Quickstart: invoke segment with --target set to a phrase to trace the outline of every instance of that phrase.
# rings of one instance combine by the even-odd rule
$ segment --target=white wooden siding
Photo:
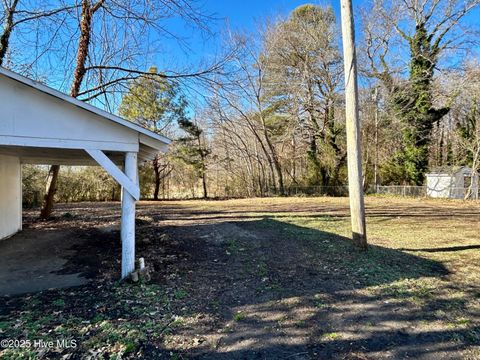
[[[12,235],[21,229],[22,223],[22,210],[21,203],[22,199],[21,178],[21,169],[19,157],[0,155],[0,240]]]
[[[49,148],[78,149],[95,149],[115,151],[128,151],[139,152],[139,134],[126,127],[108,120],[103,117],[68,103],[60,99],[3,76],[0,80],[0,99],[2,99],[2,107],[0,115],[0,145],[31,146]]]

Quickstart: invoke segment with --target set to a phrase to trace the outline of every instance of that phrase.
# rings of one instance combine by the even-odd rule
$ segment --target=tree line
[[[238,50],[225,75],[218,78],[209,91],[209,96],[198,121],[210,135],[204,139],[210,150],[206,165],[210,186],[220,196],[259,196],[291,193],[290,188],[315,189],[329,195],[345,194],[347,179],[343,68],[338,21],[332,8],[313,5],[297,7],[288,17],[264,22],[255,34],[235,34],[230,38]],[[478,29],[475,17],[479,12],[479,1],[373,1],[362,22],[363,35],[358,43],[361,78],[361,108],[364,181],[365,190],[373,185],[423,185],[427,171],[458,165],[466,165],[478,172],[480,128],[478,124],[480,84]]]
[[[339,25],[332,7],[303,4],[287,16],[264,20],[253,33],[226,32],[223,36],[224,51],[221,57],[193,71],[168,72],[138,59],[148,50],[146,44],[132,37],[152,31],[166,31],[162,21],[173,16],[180,16],[200,30],[207,29],[211,19],[189,1],[182,4],[166,1],[159,8],[147,1],[137,2],[87,1],[26,11],[27,2],[18,10],[22,0],[5,2],[2,20],[5,29],[0,39],[0,53],[7,65],[26,73],[33,68],[24,59],[20,62],[14,48],[9,48],[9,37],[16,35],[16,28],[40,23],[58,31],[50,34],[44,43],[29,37],[16,40],[58,56],[52,44],[66,40],[77,53],[70,59],[69,76],[71,95],[107,108],[154,131],[176,139],[169,154],[160,154],[141,170],[142,194],[146,198],[259,196],[289,194],[292,188],[316,188],[326,194],[341,195],[347,182],[343,63]],[[479,0],[373,0],[362,9],[355,10],[361,16],[360,35],[357,46],[359,62],[364,186],[396,184],[423,185],[427,172],[437,167],[466,165],[478,170],[480,151],[480,127],[477,120],[480,108],[480,66],[478,60],[478,30],[475,18],[479,11]],[[51,181],[59,177],[54,166],[50,171],[49,189],[61,189]],[[99,200],[117,194],[113,188],[106,192],[98,185]],[[131,29],[132,33],[112,32],[121,28]],[[83,200],[83,195],[78,195],[69,201]],[[87,173],[99,170],[80,169]]]

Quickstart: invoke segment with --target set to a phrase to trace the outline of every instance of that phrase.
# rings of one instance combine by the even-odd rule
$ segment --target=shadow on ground
[[[137,254],[146,258],[147,264],[154,270],[152,284],[144,288],[134,285],[106,286],[95,281],[101,277],[113,280],[118,277],[120,245],[117,230],[104,231],[91,227],[87,241],[65,256],[64,273],[86,269],[100,269],[92,283],[67,292],[46,292],[36,295],[36,312],[49,311],[53,300],[61,297],[68,306],[62,309],[64,318],[50,319],[43,331],[54,328],[71,317],[94,324],[111,323],[116,332],[128,323],[128,335],[135,329],[142,333],[141,340],[129,339],[129,335],[117,336],[115,341],[133,341],[137,347],[123,358],[274,359],[454,359],[480,339],[479,316],[468,304],[471,299],[480,298],[478,287],[460,288],[448,281],[449,273],[442,263],[401,251],[373,245],[366,253],[355,249],[349,239],[330,233],[303,227],[267,217],[246,221],[226,221],[213,218],[207,224],[178,210],[179,218],[188,217],[193,223],[166,226],[159,222],[152,207],[141,209],[137,232]],[[19,297],[11,301],[3,299],[6,305],[3,320],[12,318],[24,310],[31,298]],[[73,328],[72,335],[82,339],[80,348],[71,350],[76,358],[80,358],[94,345],[79,329]],[[468,321],[444,327],[444,320],[454,313],[460,313]],[[159,329],[149,332],[146,324],[159,323]],[[464,296],[450,297],[450,293],[459,291]],[[73,226],[79,226],[75,217],[71,221]],[[99,335],[96,329],[89,336]],[[107,348],[115,345],[107,341]],[[10,333],[0,333],[0,338]],[[176,320],[164,320],[170,316]]]
[[[419,357],[426,354],[444,354],[447,358],[450,351],[458,351],[461,345],[450,340],[456,331],[422,331],[418,333],[413,330],[416,322],[435,320],[436,306],[441,308],[451,306],[440,298],[425,303],[415,308],[405,308],[406,304],[390,302],[391,293],[362,292],[362,289],[380,287],[398,282],[426,277],[440,278],[448,274],[447,269],[440,263],[396,250],[371,245],[368,252],[361,252],[354,248],[349,239],[333,234],[289,224],[268,218],[262,220],[176,227],[166,229],[175,239],[182,239],[179,251],[190,255],[188,261],[176,265],[176,272],[182,275],[182,288],[189,296],[181,303],[193,312],[190,318],[205,318],[192,328],[185,327],[182,337],[186,339],[201,335],[205,343],[186,352],[191,356],[201,358],[241,359],[322,358],[362,358],[363,354],[380,358],[399,357]],[[161,274],[155,281],[163,283],[165,276]],[[417,295],[405,293],[405,297]]]

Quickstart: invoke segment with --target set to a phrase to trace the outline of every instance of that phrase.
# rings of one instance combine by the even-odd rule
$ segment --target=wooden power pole
[[[361,145],[358,102],[357,68],[355,47],[354,24],[352,5],[352,0],[341,0],[341,19],[344,59],[346,114],[347,150],[349,194],[352,231],[352,236],[355,243],[362,249],[367,249],[367,243],[364,198],[363,194],[362,177]]]

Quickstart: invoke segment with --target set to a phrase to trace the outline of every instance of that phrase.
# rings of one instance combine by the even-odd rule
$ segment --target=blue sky
[[[210,23],[211,34],[200,33],[197,27],[186,26],[184,21],[178,18],[168,19],[162,24],[172,33],[185,39],[183,47],[177,39],[168,38],[155,32],[147,32],[145,38],[141,40],[145,46],[145,53],[135,57],[135,68],[147,70],[151,66],[155,64],[160,71],[175,71],[183,73],[190,73],[202,67],[202,63],[212,62],[215,55],[221,55],[223,46],[222,37],[227,29],[255,34],[258,23],[262,24],[267,19],[274,21],[278,16],[285,17],[299,6],[308,3],[333,7],[339,23],[340,15],[340,0],[197,0],[201,5],[202,13],[211,14],[216,20]],[[68,71],[74,64],[76,38],[67,31],[68,39],[73,39],[70,44],[72,48],[67,57],[63,48],[59,47],[43,54],[31,69],[29,76],[45,81],[50,85],[63,91],[68,92],[71,79]],[[26,43],[19,42],[13,47],[18,65],[27,64],[39,54],[29,51],[25,44],[32,46],[40,38],[40,43],[49,39],[50,32],[45,30],[40,24],[34,29],[28,28],[22,32],[17,29],[12,44],[15,45],[15,38],[21,33]],[[355,11],[373,0],[353,0],[354,10],[356,18],[357,41],[362,38],[359,11]],[[470,28],[478,28],[480,16],[480,6],[462,23]],[[452,63],[460,63],[464,60],[460,54],[451,52],[445,56],[446,61]],[[480,58],[480,46],[469,48],[476,58]],[[408,49],[404,49],[402,59],[408,60]],[[77,22],[71,22],[71,28],[76,30]],[[17,71],[23,71],[20,65]],[[340,44],[341,35],[337,36]],[[47,0],[53,3],[57,0]],[[40,0],[30,0],[34,2]]]
[[[187,67],[211,56],[218,52],[221,46],[219,37],[227,26],[234,31],[238,30],[250,32],[254,32],[257,23],[269,18],[273,19],[278,16],[286,16],[298,6],[308,3],[334,7],[338,22],[340,18],[340,0],[254,0],[203,0],[203,9],[206,13],[213,14],[218,20],[212,24],[213,36],[208,40],[198,34],[198,30],[186,27],[177,19],[170,20],[169,27],[174,33],[179,34],[187,39],[188,47],[181,47],[176,40],[162,40],[163,44],[160,53],[145,61],[155,64],[160,68],[167,69],[177,68],[182,66]],[[480,6],[462,21],[469,26],[473,24],[478,25],[480,14]],[[362,36],[361,32],[360,17],[356,16],[357,41]],[[368,0],[353,0],[354,11],[365,4]],[[478,59],[480,48],[474,49]],[[462,60],[455,56],[455,60]]]
[[[229,18],[231,23],[235,27],[253,28],[256,19],[261,19],[265,17],[280,15],[287,15],[295,8],[306,3],[326,5],[333,6],[339,16],[339,0],[333,1],[321,1],[289,0],[247,0],[239,1],[231,0],[219,1],[211,0],[205,2],[206,7],[209,11],[214,12],[221,16]]]
[[[340,16],[339,0],[314,0],[310,1],[302,0],[204,0],[202,8],[207,14],[212,14],[217,20],[212,23],[211,27],[214,34],[205,40],[205,36],[199,35],[197,30],[186,27],[183,22],[177,19],[170,21],[169,28],[176,34],[180,34],[188,39],[188,48],[180,46],[176,40],[167,40],[164,43],[163,53],[150,60],[161,68],[167,68],[184,64],[190,64],[216,53],[221,45],[218,38],[227,27],[234,31],[241,31],[254,32],[257,25],[266,19],[273,19],[279,16],[286,16],[297,7],[307,3],[331,6],[335,9],[338,20]],[[357,6],[361,4],[363,0],[354,2]]]

